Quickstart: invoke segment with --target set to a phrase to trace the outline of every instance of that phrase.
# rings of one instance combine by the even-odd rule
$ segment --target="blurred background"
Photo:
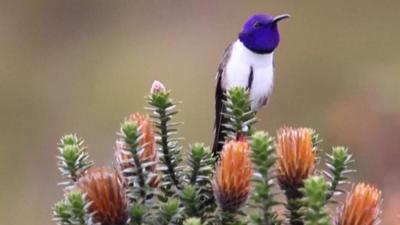
[[[51,206],[63,196],[57,184],[62,178],[56,167],[57,141],[63,134],[75,132],[86,140],[92,158],[99,165],[110,165],[115,134],[123,118],[132,112],[144,112],[144,100],[154,79],[162,80],[172,90],[175,99],[184,101],[178,119],[185,122],[180,134],[185,137],[184,146],[197,141],[212,143],[214,76],[225,47],[235,39],[244,21],[254,13],[267,12],[271,14],[290,13],[292,18],[280,24],[282,42],[275,55],[276,71],[275,88],[269,107],[260,111],[258,128],[274,133],[282,125],[314,127],[324,138],[323,148],[328,151],[332,145],[346,145],[351,149],[357,161],[354,167],[359,171],[353,180],[374,183],[384,191],[384,203],[383,224],[388,225],[400,225],[400,42],[399,17],[400,1],[388,0],[319,1],[315,0],[303,1],[189,1],[171,0],[155,1],[63,0],[5,1],[0,2],[0,177],[0,216],[3,224],[17,225],[51,224]]]

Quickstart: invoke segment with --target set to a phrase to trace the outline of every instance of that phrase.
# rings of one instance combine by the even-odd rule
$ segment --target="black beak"
[[[273,22],[276,23],[284,19],[286,19],[290,17],[290,15],[288,14],[285,14],[281,15],[274,17]]]

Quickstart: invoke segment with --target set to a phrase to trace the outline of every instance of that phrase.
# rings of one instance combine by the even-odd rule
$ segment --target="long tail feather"
[[[223,115],[224,107],[223,102],[225,98],[225,95],[221,87],[221,75],[218,79],[216,91],[215,96],[215,115],[214,134],[213,153],[215,157],[219,157],[219,152],[222,150],[226,135],[223,124],[224,125],[226,123],[226,119]]]

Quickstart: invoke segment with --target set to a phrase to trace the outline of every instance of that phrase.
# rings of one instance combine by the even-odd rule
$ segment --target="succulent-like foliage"
[[[131,219],[130,224],[135,225],[137,225],[146,224],[146,220],[149,219],[149,215],[148,208],[143,204],[139,203],[135,203],[131,206],[130,213],[130,217]]]
[[[188,217],[197,217],[201,216],[201,202],[199,190],[198,192],[195,187],[190,185],[186,185],[183,189],[180,196],[185,209],[185,216]]]
[[[309,130],[311,136],[313,149],[315,158],[315,164],[319,165],[322,159],[320,156],[322,151],[322,150],[320,147],[320,146],[323,141],[320,136],[318,132],[314,129],[310,128],[306,128]]]
[[[212,175],[214,167],[215,160],[212,156],[212,154],[209,148],[200,143],[196,143],[190,147],[192,148],[189,153],[188,160],[188,169],[187,178],[186,182],[190,183],[192,185],[196,185],[201,186],[211,183],[209,178],[211,174]]]
[[[196,143],[190,147],[190,151],[188,154],[188,165],[186,175],[185,183],[188,183],[195,190],[198,195],[199,199],[195,202],[197,210],[196,209],[196,214],[189,214],[189,216],[195,216],[200,217],[204,219],[206,213],[214,210],[216,206],[212,188],[212,184],[211,177],[214,171],[215,160],[209,148],[204,146],[204,144]]]
[[[176,109],[176,105],[170,97],[170,91],[166,91],[165,87],[159,82],[154,82],[152,88],[151,93],[148,97],[148,102],[150,106],[148,109],[152,112],[151,116],[152,116],[154,124],[156,128],[155,132],[157,136],[156,141],[160,155],[161,166],[159,168],[162,174],[161,181],[161,189],[168,190],[172,187],[176,187],[177,189],[181,189],[183,174],[181,163],[182,159],[181,151],[182,147],[178,145],[179,138],[176,137],[177,131],[177,127],[180,123],[172,121],[173,116],[179,112]]]
[[[65,202],[66,201],[60,201],[56,203],[53,209],[53,220],[57,222],[57,224],[61,225],[65,225],[70,224],[70,220],[72,216],[71,213],[71,212],[68,206]]]
[[[248,142],[244,140],[239,141],[230,141],[225,144],[221,155],[221,159],[218,163],[216,170],[213,184],[215,197],[220,208],[225,212],[229,212],[233,213],[240,209],[246,201],[250,192],[252,173],[252,166],[249,154],[250,149]]]
[[[91,203],[88,209],[89,212],[94,214],[94,221],[103,225],[125,225],[128,218],[127,200],[125,190],[116,172],[110,168],[104,167],[92,167],[91,169],[87,170],[83,176],[79,178],[76,184],[79,189],[86,195],[87,200]]]
[[[327,201],[326,197],[327,197],[329,186],[322,176],[313,176],[304,181],[304,186],[303,190],[304,196],[303,200],[304,204],[304,217],[305,225],[327,225],[331,224],[331,221],[325,205],[326,205]]]
[[[71,191],[66,194],[65,199],[55,204],[53,211],[53,220],[57,222],[57,224],[62,225],[89,225],[93,224],[92,215],[88,211],[90,204],[85,200],[85,196],[79,191]]]
[[[337,222],[337,225],[376,225],[380,223],[380,216],[381,210],[380,208],[382,200],[381,191],[375,187],[364,183],[358,183],[353,189],[350,194],[347,195],[345,202],[340,212],[340,215]]]
[[[225,102],[224,100],[225,112],[223,116],[227,119],[227,123],[223,125],[226,129],[227,137],[234,140],[244,136],[245,137],[251,134],[251,129],[252,125],[256,122],[256,117],[255,112],[251,110],[251,104],[249,96],[249,92],[243,87],[235,87],[227,91],[226,98]]]
[[[167,201],[169,202],[161,203],[158,219],[154,222],[154,224],[161,225],[177,225],[182,223],[182,218],[183,210],[180,206],[180,202],[179,200],[174,198],[171,198]]]
[[[82,141],[75,134],[62,137],[58,145],[59,149],[58,165],[68,185],[64,190],[65,198],[54,206],[53,211],[54,221],[59,225],[228,225],[278,225],[282,224],[299,225],[333,225],[326,207],[335,194],[344,191],[342,184],[348,181],[349,166],[353,160],[347,149],[343,147],[334,147],[332,153],[327,155],[325,176],[315,176],[323,173],[315,167],[321,159],[317,157],[321,140],[318,134],[313,129],[284,127],[279,130],[275,140],[265,132],[253,132],[252,125],[256,122],[255,113],[250,110],[251,104],[248,91],[243,88],[235,88],[227,91],[223,116],[223,123],[228,135],[219,157],[214,158],[209,148],[197,143],[191,146],[183,163],[181,149],[177,135],[177,127],[180,123],[173,122],[173,117],[177,112],[176,107],[164,85],[159,82],[154,82],[148,99],[152,121],[148,116],[136,113],[129,116],[122,124],[115,144],[114,161],[114,169],[103,167],[93,167]],[[334,224],[339,225],[377,225],[379,221],[381,193],[377,188],[362,183],[355,186],[342,206]],[[285,204],[288,213],[277,216],[276,204]],[[274,196],[280,192],[279,187],[285,193],[287,201],[279,203]],[[249,216],[242,209],[247,205],[251,211]]]
[[[321,138],[318,132],[315,132],[317,131],[311,128],[308,128],[312,138],[313,147],[316,148],[321,144],[323,140]]]
[[[329,171],[324,171],[325,175],[331,180],[329,191],[330,190],[327,198],[328,200],[333,196],[338,194],[346,192],[337,186],[347,182],[349,178],[346,176],[350,173],[355,171],[350,169],[350,164],[355,161],[352,159],[352,155],[348,153],[348,149],[344,147],[334,147],[331,154],[327,154],[327,160],[326,165]]]
[[[89,156],[85,147],[83,139],[78,138],[75,134],[70,134],[62,137],[58,143],[58,147],[60,155],[58,157],[58,167],[62,174],[67,180],[62,184],[70,185],[74,183],[82,173],[93,165],[93,161],[89,160]]]
[[[152,161],[148,162],[142,161],[141,157],[146,149],[143,147],[142,142],[144,135],[141,133],[140,128],[136,122],[132,121],[126,121],[121,125],[121,129],[119,134],[120,138],[124,141],[122,153],[127,152],[132,156],[123,162],[133,165],[123,170],[123,174],[128,181],[128,185],[129,189],[128,195],[131,200],[136,201],[144,202],[151,193],[151,188],[149,185],[156,175],[151,173],[153,167],[156,162]]]
[[[252,200],[253,206],[257,208],[258,212],[252,215],[251,219],[254,224],[280,224],[277,213],[273,211],[272,207],[278,204],[274,197],[276,195],[273,190],[275,183],[272,171],[276,161],[274,139],[264,132],[255,132],[251,138],[251,158],[253,165],[253,169],[254,173],[253,178],[254,189],[252,195]]]

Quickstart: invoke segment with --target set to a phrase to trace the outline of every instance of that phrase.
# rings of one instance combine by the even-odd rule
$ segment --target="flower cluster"
[[[222,116],[224,122],[225,140],[218,144],[222,147],[212,152],[205,144],[199,143],[192,144],[184,155],[177,129],[181,123],[173,120],[178,111],[169,91],[162,83],[155,81],[148,97],[149,115],[138,113],[131,114],[122,122],[115,141],[113,167],[98,167],[89,159],[89,155],[82,139],[74,135],[63,136],[59,143],[58,167],[63,177],[64,199],[55,204],[53,211],[54,221],[60,225],[192,225],[231,225],[235,224],[270,225],[290,224],[295,225],[377,225],[380,219],[382,196],[380,190],[369,184],[360,183],[354,186],[350,192],[346,192],[346,184],[350,183],[351,164],[354,160],[346,147],[333,147],[331,152],[326,154],[325,167],[318,165],[321,160],[319,145],[321,141],[318,134],[314,130],[307,128],[284,127],[278,130],[275,137],[263,131],[255,131],[256,113],[251,111],[248,91],[244,88],[236,87],[228,91]],[[335,197],[338,193],[347,193],[344,203],[339,205],[337,215],[333,220],[327,209],[327,203],[338,203]],[[276,208],[277,205],[284,205],[287,209],[282,216]],[[286,202],[279,199],[278,195],[285,195]]]

